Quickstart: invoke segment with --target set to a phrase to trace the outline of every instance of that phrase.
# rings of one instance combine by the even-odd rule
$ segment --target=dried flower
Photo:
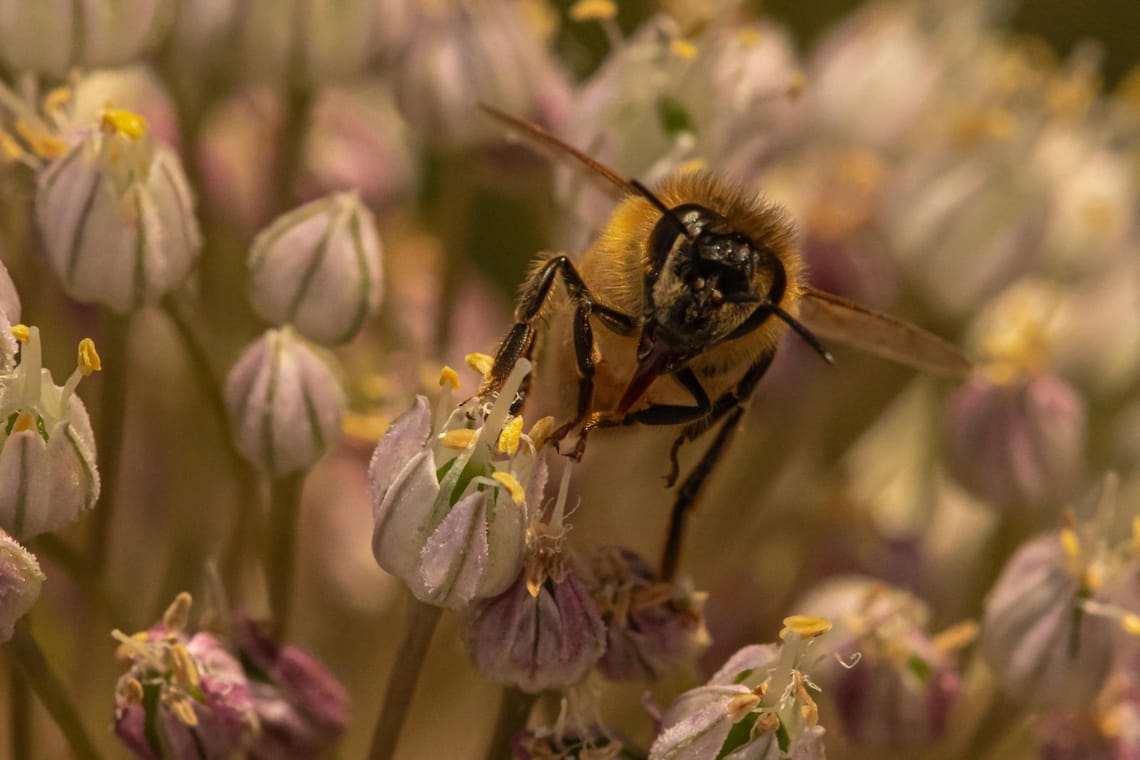
[[[4,531],[0,528],[0,643],[7,641],[12,635],[16,622],[30,610],[38,598],[45,577],[35,556],[28,551]]]
[[[609,546],[594,550],[590,560],[590,585],[606,626],[607,648],[598,664],[599,670],[613,680],[656,680],[683,663],[694,662],[709,641],[702,613],[705,594],[690,591],[670,583],[658,582],[653,568],[645,559],[628,549]]]
[[[381,247],[372,216],[354,193],[341,193],[308,203],[280,217],[254,240],[248,262],[250,270],[250,301],[260,317],[276,325],[290,324],[302,335],[318,343],[329,345],[344,343],[354,338],[379,306],[381,293]]]
[[[147,760],[165,758],[192,760],[224,760],[247,747],[257,730],[257,719],[245,674],[240,663],[211,634],[199,633],[191,637],[186,630],[191,598],[184,592],[168,608],[161,622],[150,629],[128,636],[116,630],[113,635],[120,644],[117,655],[131,666],[120,679],[115,691],[115,733],[137,757]]]
[[[100,368],[99,358],[90,339],[80,342],[77,368],[62,387],[55,384],[50,372],[42,367],[41,343],[38,328],[19,325],[11,330],[22,343],[20,361],[16,368],[0,375],[0,420],[4,421],[0,434],[0,481],[5,485],[0,491],[0,527],[22,540],[64,527],[94,505],[99,495],[100,483],[95,461],[95,441],[84,404],[74,392],[81,378]]]
[[[281,476],[312,465],[339,437],[345,399],[337,378],[324,359],[286,328],[268,330],[245,350],[228,375],[225,388],[226,407],[232,421],[238,450],[255,465],[275,476]]]
[[[256,758],[294,758],[298,760],[318,756],[329,750],[346,730],[350,716],[349,697],[343,686],[312,656],[292,645],[281,645],[274,641],[252,620],[242,617],[237,621],[237,647],[250,679],[251,697],[261,730],[249,753]]]
[[[49,4],[19,0],[0,0],[0,58],[14,70],[28,70],[63,78],[73,66],[89,68],[122,65],[137,57],[156,37],[165,14],[162,0],[128,0],[124,1],[58,0]]]
[[[426,398],[419,396],[411,409],[396,420],[377,446],[371,461],[369,473],[374,514],[373,553],[381,567],[404,581],[420,601],[460,609],[474,598],[497,595],[513,583],[521,566],[528,506],[536,503],[545,482],[545,467],[538,463],[533,438],[522,435],[522,418],[509,413],[530,364],[524,360],[517,366],[498,397],[488,407],[476,397],[453,408],[450,391],[459,384],[455,372],[446,367],[440,382],[444,389],[433,418]]]
[[[105,110],[98,129],[92,129],[40,174],[36,197],[36,219],[52,267],[67,293],[78,301],[100,303],[119,313],[153,304],[182,283],[198,257],[201,239],[193,213],[193,198],[177,156],[170,148],[153,140],[144,118],[123,110]]]

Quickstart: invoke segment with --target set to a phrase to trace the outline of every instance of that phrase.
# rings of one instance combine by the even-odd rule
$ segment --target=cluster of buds
[[[190,595],[181,593],[154,627],[131,636],[115,631],[119,657],[130,665],[116,687],[114,726],[116,735],[138,758],[201,758],[222,760],[243,751],[256,758],[310,758],[328,750],[348,727],[348,698],[342,686],[312,657],[292,646],[281,646],[266,637],[253,622],[240,620],[233,643],[207,632],[189,633]]]
[[[685,692],[666,709],[662,717],[661,730],[650,749],[649,760],[701,760],[714,757],[775,757],[793,760],[812,760],[823,757],[823,727],[819,725],[818,707],[812,692],[820,692],[805,670],[807,656],[814,640],[832,628],[826,619],[806,616],[793,616],[785,619],[780,644],[748,646],[734,654],[706,685]]]

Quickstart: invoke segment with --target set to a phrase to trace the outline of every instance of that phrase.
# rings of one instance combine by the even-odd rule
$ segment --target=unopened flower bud
[[[440,384],[444,386],[433,418],[426,398],[418,397],[412,409],[397,419],[376,448],[369,471],[374,516],[373,551],[380,567],[402,579],[420,601],[457,610],[474,599],[498,595],[517,578],[522,561],[528,509],[539,500],[545,480],[545,469],[530,438],[514,440],[510,407],[531,364],[521,361],[492,403],[485,403],[477,397],[455,407],[450,400],[455,373],[446,369]]]
[[[86,409],[74,391],[81,378],[91,372],[98,360],[92,344],[80,350],[79,365],[63,386],[56,386],[49,371],[43,368],[39,329],[20,325],[13,329],[23,340],[19,366],[0,376],[0,527],[22,540],[64,527],[94,505],[99,495],[100,482],[95,462],[95,443]]]
[[[0,529],[0,644],[11,638],[16,622],[28,612],[37,600],[45,577],[36,558],[7,533]]]
[[[252,463],[274,476],[281,476],[312,465],[340,435],[340,423],[345,403],[343,392],[330,366],[289,329],[270,329],[244,351],[228,375],[224,393],[228,413],[232,421],[238,450]]]
[[[1086,603],[1096,592],[1097,574],[1089,571],[1095,558],[1090,552],[1091,541],[1081,541],[1077,529],[1067,528],[1042,535],[1021,546],[1007,563],[986,600],[981,624],[980,651],[1009,697],[1035,705],[1080,705],[1091,699],[1101,687],[1108,672],[1112,654],[1109,619],[1086,611]]]
[[[87,131],[86,135],[40,174],[36,197],[36,219],[51,265],[66,292],[78,301],[100,303],[119,313],[153,304],[182,283],[198,256],[201,240],[194,214],[192,194],[175,151],[151,138],[145,119],[122,110],[106,110],[99,127]]]
[[[254,240],[248,263],[250,270],[250,300],[259,317],[276,325],[290,324],[302,335],[320,344],[333,345],[351,341],[379,306],[381,294],[381,247],[372,216],[354,193],[341,193],[308,203],[280,217]]]
[[[381,13],[384,4],[369,0],[349,0],[332,4],[319,0],[252,0],[243,9],[247,68],[256,75],[274,79],[285,73],[309,84],[353,76],[365,67],[376,52],[379,30],[389,22]]]
[[[842,719],[844,732],[853,744],[880,753],[914,750],[937,741],[946,729],[951,711],[961,694],[961,681],[952,659],[953,648],[941,648],[925,631],[930,613],[925,603],[905,591],[891,588],[874,579],[854,576],[827,580],[796,603],[796,608],[837,621],[834,630],[820,645],[820,652],[835,655],[819,659],[817,673]],[[970,636],[954,643],[959,646],[969,643]]]
[[[164,622],[130,637],[116,630],[113,635],[120,644],[119,656],[130,664],[130,668],[120,679],[116,689],[114,725],[115,733],[136,756],[145,760],[168,758],[176,760],[226,760],[245,749],[257,730],[257,721],[247,679],[240,663],[211,634],[199,633],[191,637],[183,628]]]
[[[73,66],[89,68],[122,65],[139,56],[157,34],[160,21],[165,17],[164,4],[159,0],[133,0],[93,3],[88,0],[65,0],[48,4],[21,0],[0,0],[0,58],[14,70],[28,70],[63,78]]]
[[[250,753],[254,758],[281,758],[301,760],[318,756],[328,751],[344,732],[348,725],[350,704],[348,695],[344,688],[324,666],[309,654],[291,645],[281,645],[274,641],[253,621],[243,618],[238,621],[237,642],[243,661],[258,678],[251,683],[252,698],[261,729]]]
[[[11,370],[15,366],[18,343],[16,337],[13,333],[13,327],[20,323],[21,303],[13,282],[5,266],[0,261],[0,372]]]
[[[1072,388],[1060,378],[1046,374],[1017,373],[1007,378],[979,372],[972,377],[949,398],[944,430],[946,460],[950,471],[962,484],[1001,510],[1063,504],[1069,496],[1081,472],[1085,422],[1084,403]]]
[[[607,649],[598,664],[599,670],[613,680],[656,680],[683,663],[694,661],[709,641],[702,613],[704,594],[689,592],[671,583],[659,582],[651,565],[643,558],[630,550],[617,547],[602,547],[593,554],[590,562],[592,594],[601,611],[607,634]]]

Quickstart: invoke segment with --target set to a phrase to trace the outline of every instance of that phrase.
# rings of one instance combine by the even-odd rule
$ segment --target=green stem
[[[104,311],[104,333],[100,347],[103,363],[99,423],[96,433],[96,450],[101,480],[101,499],[92,517],[92,530],[90,545],[91,570],[96,578],[103,578],[108,554],[109,537],[116,500],[125,423],[128,368],[128,342],[131,317]]]
[[[75,757],[81,760],[97,760],[100,756],[80,720],[79,715],[67,692],[31,633],[29,622],[26,617],[17,622],[13,636],[7,645],[15,665],[20,671],[24,679],[62,731],[68,742]]]
[[[440,356],[446,355],[450,336],[451,320],[470,256],[469,224],[475,198],[472,184],[470,162],[460,155],[436,156],[435,164],[438,168],[440,191],[432,210],[433,223],[442,240],[444,261],[441,270],[440,292],[435,333],[436,346]]]
[[[382,706],[374,731],[368,760],[390,760],[394,755],[403,724],[408,713],[418,678],[429,648],[432,636],[443,609],[418,601],[408,592],[404,625],[392,670],[389,674]]]
[[[167,297],[163,304],[164,309],[182,341],[191,365],[191,369],[195,374],[228,443],[232,442],[230,424],[222,390],[222,380],[213,363],[205,343],[198,334],[193,318],[187,313],[191,308],[184,298],[176,293]]]
[[[9,697],[10,723],[10,745],[12,758],[32,758],[31,707],[30,703],[31,695],[26,681],[14,663],[9,663],[9,676],[10,688]]]
[[[271,480],[270,515],[270,535],[266,561],[267,583],[276,636],[279,640],[285,637],[290,617],[293,599],[293,585],[299,513],[306,471],[302,471]]]
[[[492,739],[485,757],[489,760],[497,760],[512,756],[512,742],[525,727],[533,707],[537,699],[537,695],[526,693],[515,687],[504,687],[502,691],[499,711]]]
[[[309,119],[315,100],[315,93],[310,85],[292,77],[283,94],[283,110],[277,149],[275,185],[276,193],[274,215],[283,213],[293,207],[296,201],[294,190],[304,164],[304,149],[309,127]]]

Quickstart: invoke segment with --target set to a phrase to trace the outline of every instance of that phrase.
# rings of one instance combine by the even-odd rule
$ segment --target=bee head
[[[646,329],[656,344],[666,344],[677,357],[678,364],[718,343],[733,337],[742,325],[756,326],[753,315],[765,305],[779,304],[784,295],[787,277],[783,264],[773,252],[732,227],[723,216],[699,204],[684,204],[663,215],[650,236],[649,267],[645,281]]]

